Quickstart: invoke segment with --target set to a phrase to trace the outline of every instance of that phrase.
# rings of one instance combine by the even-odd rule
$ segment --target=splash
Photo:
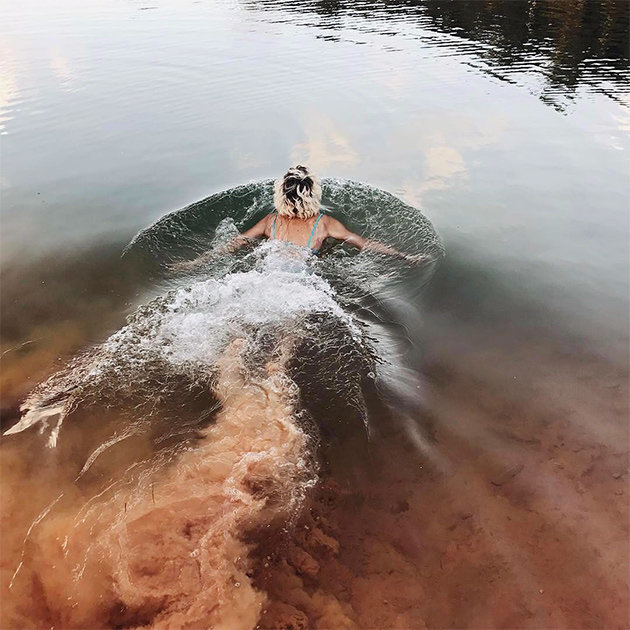
[[[18,433],[40,422],[46,430],[49,418],[58,418],[49,433],[48,446],[55,447],[63,418],[81,405],[129,406],[132,400],[136,409],[142,407],[151,415],[157,398],[162,399],[168,394],[176,397],[183,383],[210,386],[219,358],[232,340],[246,338],[251,356],[260,358],[261,350],[275,346],[280,336],[317,337],[317,333],[306,320],[315,315],[325,315],[354,342],[361,344],[361,330],[335,301],[334,291],[328,282],[314,273],[304,252],[280,243],[268,243],[251,254],[255,265],[251,270],[229,274],[225,277],[193,280],[157,298],[131,316],[127,325],[115,333],[100,346],[72,361],[68,367],[38,387],[22,406],[24,417],[5,434]]]

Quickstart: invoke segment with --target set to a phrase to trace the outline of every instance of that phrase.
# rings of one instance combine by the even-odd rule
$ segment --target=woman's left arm
[[[434,261],[433,257],[424,254],[418,255],[409,255],[399,251],[394,248],[372,239],[368,239],[352,232],[345,227],[341,222],[331,217],[327,217],[327,231],[328,235],[337,240],[341,240],[362,250],[370,250],[380,254],[384,254],[405,260],[414,264],[421,264]]]

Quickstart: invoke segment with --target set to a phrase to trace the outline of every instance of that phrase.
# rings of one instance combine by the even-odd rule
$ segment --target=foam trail
[[[9,583],[9,589],[11,589],[18,574],[23,566],[25,553],[25,546],[34,529],[50,512],[53,508],[63,497],[63,493],[62,493],[48,505],[44,509],[31,524],[28,529],[23,543],[20,561],[13,574]]]
[[[138,427],[132,426],[125,430],[120,435],[116,435],[102,444],[96,449],[91,454],[86,461],[76,478],[75,481],[78,481],[91,467],[99,456],[108,449],[138,432]]]
[[[56,416],[64,417],[66,413],[66,405],[53,405],[55,406],[32,409],[29,409],[19,422],[4,432],[4,436],[18,433],[25,430],[38,423],[44,423],[50,418]],[[28,409],[24,406],[20,409],[24,411]],[[56,439],[51,444],[53,447],[56,443]]]

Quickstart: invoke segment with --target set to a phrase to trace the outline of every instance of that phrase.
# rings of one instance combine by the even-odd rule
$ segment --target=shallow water
[[[493,627],[626,627],[628,615],[628,239],[630,92],[627,2],[303,2],[124,2],[33,2],[3,8],[0,101],[2,220],[2,422],[5,429],[19,421],[19,404],[45,409],[67,403],[65,422],[3,438],[2,627],[238,627],[348,628]],[[167,266],[211,247],[262,213],[270,201],[264,183],[232,188],[278,176],[292,162],[307,163],[331,181],[323,203],[352,226],[414,252],[445,248],[446,258],[426,271],[338,249],[306,262],[264,248],[214,262],[191,275],[172,274]],[[146,229],[170,211],[192,204],[190,208]],[[413,208],[396,202],[376,189],[388,190]],[[422,209],[438,237],[412,208]]]

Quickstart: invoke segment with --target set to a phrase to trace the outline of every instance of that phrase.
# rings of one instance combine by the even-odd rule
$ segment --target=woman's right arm
[[[268,214],[264,217],[252,227],[245,231],[237,238],[252,239],[258,238],[266,235],[268,223],[270,218],[273,214]]]
[[[192,260],[185,261],[174,264],[172,267],[175,271],[182,271],[192,269],[198,265],[208,261],[213,256],[219,254],[231,253],[237,250],[252,240],[265,236],[270,215],[266,216],[250,228],[239,235],[234,237],[224,244],[215,249],[205,253]]]
[[[234,237],[224,245],[215,250],[218,253],[232,253],[252,240],[262,237],[266,235],[270,214],[268,214],[259,221],[253,226],[239,235]]]

